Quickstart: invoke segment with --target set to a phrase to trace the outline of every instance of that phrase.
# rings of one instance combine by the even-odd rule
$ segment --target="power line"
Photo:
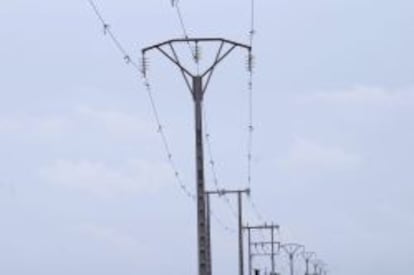
[[[253,162],[254,133],[255,129],[254,124],[254,103],[253,99],[254,91],[254,56],[253,51],[254,47],[254,40],[256,32],[255,27],[255,0],[250,0],[250,20],[249,41],[251,49],[248,55],[247,60],[248,77],[247,90],[248,121],[247,130],[248,131],[247,136],[247,181],[249,188],[252,188]],[[265,221],[263,216],[259,210],[251,195],[249,199],[251,207],[255,215],[259,222],[263,222]]]
[[[142,79],[143,84],[147,93],[148,99],[149,99],[153,116],[157,125],[157,132],[160,136],[162,141],[163,147],[169,163],[178,184],[183,193],[188,197],[192,199],[196,199],[194,193],[186,186],[182,180],[177,168],[168,140],[161,122],[161,120],[157,106],[153,94],[152,87],[148,78],[145,72],[145,68],[141,68],[131,57],[131,56],[120,41],[116,35],[112,30],[93,0],[87,0],[99,20],[103,26],[104,34],[109,36],[111,40],[118,50],[123,56],[124,60],[127,65],[131,65],[134,70],[139,73]],[[145,67],[145,61],[143,61],[143,67]]]
[[[124,60],[127,64],[131,64],[135,69],[139,70],[139,66],[133,61],[131,57],[128,53],[123,45],[122,45],[117,37],[111,29],[111,25],[107,23],[102,15],[99,10],[96,4],[93,0],[87,0],[96,15],[101,23],[102,23],[104,35],[109,35],[113,43],[117,48],[119,52],[123,55]]]
[[[217,216],[213,210],[210,210],[210,214],[220,226],[223,230],[231,234],[235,234],[236,232],[237,231],[233,228],[228,226]]]
[[[211,136],[208,125],[208,121],[206,111],[207,110],[203,109],[204,115],[203,114],[204,122],[204,127],[206,132],[205,137],[206,142],[209,161],[208,161],[212,175],[214,184],[218,191],[221,188],[219,184],[218,176],[216,168],[216,162],[213,153],[211,140]],[[184,38],[189,38],[189,33],[185,24],[183,15],[178,0],[172,0],[171,3],[174,8],[175,8],[177,15],[182,31]],[[197,63],[197,71],[199,71],[199,67],[200,51],[199,46],[197,43],[193,49],[189,41],[187,44],[188,45],[195,62]],[[237,218],[237,214],[231,203],[231,202],[227,195],[221,196],[228,206],[234,217]]]
[[[214,183],[216,189],[219,190],[224,189],[220,186],[216,167],[216,162],[214,158],[212,147],[211,136],[211,134],[209,130],[209,126],[207,114],[205,107],[204,110],[204,114],[203,116],[204,120],[205,136],[206,144],[208,155],[209,160],[208,161],[213,179],[213,183]],[[232,205],[230,200],[227,194],[223,194],[219,196],[219,197],[223,199],[227,205],[231,212],[234,217],[237,218],[237,213],[233,206]]]
[[[182,33],[184,38],[187,39],[189,38],[189,33],[184,20],[184,17],[179,4],[179,0],[171,0],[172,7],[175,9],[179,23]],[[192,48],[191,44],[188,42],[187,44],[194,61],[198,64],[198,59],[199,59],[197,46],[196,44],[195,48]]]
[[[153,93],[152,86],[146,72],[146,60],[142,60],[142,66],[139,66],[131,57],[131,56],[120,41],[117,36],[112,30],[110,26],[104,18],[97,5],[93,0],[87,0],[103,27],[104,35],[108,35],[111,40],[119,52],[121,53],[126,64],[131,66],[140,75],[148,97],[155,122],[157,126],[157,132],[160,136],[165,153],[167,157],[167,160],[172,170],[177,183],[184,195],[194,201],[196,201],[196,197],[193,191],[192,192],[183,181],[179,172],[166,134],[162,122],[160,115]],[[220,227],[221,227],[227,232],[234,234],[235,230],[226,225],[212,210],[211,212],[212,216]]]
[[[250,26],[250,30],[249,34],[250,38],[250,46],[253,46],[253,44],[255,33],[255,12],[256,14],[255,5],[255,0],[249,0],[251,1],[251,5],[250,9],[251,12],[250,17],[251,15]]]
[[[179,5],[179,1],[175,0],[177,1],[173,1],[173,7],[175,8],[178,18],[180,24],[184,37],[185,38],[189,38],[188,32],[186,27],[182,13]]]
[[[252,182],[252,172],[253,150],[253,135],[254,131],[253,110],[253,91],[254,87],[253,78],[253,74],[254,58],[252,50],[250,50],[248,56],[247,65],[249,74],[248,81],[248,124],[247,161],[247,174],[248,188],[251,188]],[[220,189],[216,168],[216,163],[212,152],[211,135],[208,129],[206,115],[205,118],[205,127],[207,131],[205,136],[207,145],[210,169],[211,169],[215,186]],[[256,34],[255,27],[255,0],[251,0],[251,5],[249,39],[249,43],[251,48],[253,47],[255,34]],[[179,5],[179,0],[171,0],[171,4],[175,8],[184,38],[188,38],[189,34]],[[264,222],[263,216],[259,211],[257,206],[250,196],[249,200],[255,214],[260,222]],[[194,49],[187,43],[194,58],[198,66],[199,52],[197,44]],[[235,217],[237,217],[236,212],[232,206],[230,200],[227,196],[223,196],[223,198]]]
[[[198,200],[193,192],[187,187],[182,180],[170,147],[154,97],[152,87],[146,73],[146,60],[143,59],[141,67],[136,63],[124,46],[120,41],[100,12],[97,6],[93,0],[87,0],[103,27],[103,33],[110,38],[117,49],[122,55],[125,63],[133,67],[133,69],[141,75],[142,81],[147,93],[150,103],[154,119],[157,126],[157,132],[161,138],[164,150],[179,187],[185,195],[194,201]],[[254,56],[252,52],[256,30],[255,29],[255,0],[251,0],[251,28],[249,34],[250,48],[248,58],[248,69],[249,73],[248,84],[248,142],[247,147],[248,169],[247,173],[249,190],[251,188],[252,180],[253,145],[254,145],[253,135],[254,131],[253,108],[254,107],[253,96],[254,87],[253,82],[253,70]],[[194,49],[192,48],[188,38],[188,32],[184,22],[183,16],[178,4],[178,0],[172,0],[173,7],[175,6],[182,30],[185,38],[195,60],[198,66],[199,52],[197,42]],[[210,163],[215,185],[219,190],[219,182],[215,165],[214,157],[212,151],[209,131],[207,130],[206,138],[210,159]],[[230,233],[235,233],[235,230],[225,225],[221,219],[211,211],[211,215],[224,230]],[[259,221],[265,221],[252,198],[250,197],[249,202]],[[234,210],[229,199],[224,197],[232,211],[235,214]],[[262,246],[264,252],[265,250]]]

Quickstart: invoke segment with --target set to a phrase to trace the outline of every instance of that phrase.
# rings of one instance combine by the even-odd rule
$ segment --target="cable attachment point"
[[[255,63],[255,58],[251,51],[250,50],[247,58],[247,68],[250,73],[254,72],[253,71],[253,70]]]
[[[250,40],[251,39],[253,39],[256,34],[256,30],[252,29],[249,31]]]
[[[129,55],[125,55],[124,58],[124,60],[126,64],[130,64],[131,62],[131,57]]]
[[[177,5],[178,1],[179,0],[171,0],[171,4],[173,8],[174,7]]]
[[[194,61],[198,64],[201,59],[201,49],[198,43],[196,41],[193,52]]]
[[[104,35],[107,35],[110,29],[110,25],[106,23],[104,23],[103,26],[103,31]]]
[[[142,73],[145,78],[147,75],[148,67],[149,63],[147,58],[144,54],[141,59],[140,66],[141,73]]]

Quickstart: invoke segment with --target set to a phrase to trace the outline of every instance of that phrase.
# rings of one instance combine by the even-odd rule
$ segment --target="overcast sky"
[[[86,1],[39,1],[15,0],[0,3],[0,221],[0,273],[12,275],[163,274],[179,275],[196,273],[195,204],[182,193],[167,162],[145,90],[135,72],[123,62],[122,57],[108,38]],[[265,220],[281,224],[280,240],[303,243],[327,263],[333,275],[370,275],[409,274],[414,260],[414,204],[413,200],[414,110],[414,2],[407,0],[275,0],[257,1],[255,53],[256,57],[254,98],[255,124],[252,195]],[[246,184],[247,77],[244,51],[236,51],[218,69],[207,92],[205,105],[219,182],[225,188],[245,188]],[[179,72],[161,54],[150,55],[149,75],[163,124],[181,177],[190,190],[195,190],[192,101]],[[96,0],[103,14],[133,57],[138,60],[140,48],[171,38],[182,37],[179,22],[169,0],[133,1]],[[181,8],[190,36],[218,36],[248,43],[250,0],[222,0],[200,1],[180,0]],[[237,273],[236,237],[213,220],[214,269],[218,275]],[[213,200],[213,210],[224,225],[234,229],[237,221],[222,200]],[[250,206],[246,203],[246,223],[258,223]],[[286,275],[286,258],[278,259],[278,269]],[[208,187],[212,187],[212,173],[207,169]],[[265,268],[268,262],[258,260],[255,266]],[[298,259],[298,271],[303,272],[303,262]],[[208,62],[209,50],[205,48],[204,62]]]

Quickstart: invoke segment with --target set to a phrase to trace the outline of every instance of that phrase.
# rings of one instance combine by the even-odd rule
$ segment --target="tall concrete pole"
[[[254,254],[257,256],[270,256],[271,258],[271,265],[272,265],[271,269],[271,273],[275,273],[275,256],[276,254],[274,246],[277,244],[280,248],[280,243],[275,241],[274,240],[274,230],[279,230],[279,225],[273,225],[275,224],[270,225],[264,224],[265,225],[253,226],[245,226],[242,228],[248,231],[249,245],[248,243],[249,255],[249,275],[253,274],[252,273],[252,265],[253,253],[251,252],[251,248],[253,244],[255,245],[259,244],[266,245],[271,245],[271,253],[259,254]],[[271,241],[263,242],[254,242],[254,244],[251,240],[251,230],[270,230],[271,234]]]
[[[275,273],[275,252],[274,243],[275,245],[274,238],[274,233],[275,227],[272,225],[270,229],[271,233],[271,271],[272,275],[276,274]]]
[[[311,275],[310,270],[310,263],[312,259],[312,258],[316,257],[316,253],[315,252],[305,251],[302,254],[303,257],[305,261],[305,275]]]
[[[285,251],[289,257],[290,275],[294,275],[294,261],[296,254],[300,252],[302,250],[304,250],[304,246],[299,244],[291,243],[287,243],[289,244],[284,244],[282,247]]]
[[[252,259],[253,255],[252,257],[251,244],[252,241],[251,236],[251,230],[248,226],[247,228],[248,238],[248,263],[249,275],[252,275]]]
[[[236,194],[237,196],[238,211],[237,215],[238,221],[238,246],[239,268],[239,275],[244,275],[244,252],[243,231],[244,227],[243,226],[243,200],[242,198],[243,194],[249,195],[250,194],[250,190],[248,189],[244,189],[246,190],[225,190],[207,191],[205,192],[208,199],[210,195],[218,195],[220,196],[232,194]],[[210,225],[207,226],[210,227]],[[211,250],[211,245],[210,248]]]
[[[227,39],[219,38],[186,38],[182,39],[173,39],[166,41],[147,47],[142,50],[144,63],[145,63],[145,55],[148,51],[157,50],[178,67],[193,97],[194,104],[195,126],[196,173],[197,229],[198,265],[199,275],[210,275],[208,266],[211,266],[209,255],[208,236],[209,232],[207,228],[207,218],[205,196],[204,162],[203,141],[203,128],[202,107],[203,97],[215,69],[217,65],[221,62],[236,48],[243,48],[251,52],[251,47]],[[212,65],[207,68],[204,72],[200,73],[199,71],[195,74],[187,69],[181,62],[174,45],[179,44],[192,44],[197,48],[200,43],[219,43],[219,48]],[[206,78],[205,84],[202,83],[204,78]],[[225,47],[228,44],[230,48]],[[144,76],[145,74],[145,65],[144,67]]]
[[[294,275],[294,256],[293,254],[289,254],[289,261],[290,271],[290,275]]]
[[[206,197],[206,210],[207,214],[206,214],[207,234],[207,238],[208,238],[207,242],[208,252],[207,259],[208,265],[207,270],[208,274],[212,274],[212,257],[211,238],[211,221],[210,202],[210,196],[207,192]]]
[[[244,246],[243,241],[243,218],[242,220],[243,215],[242,210],[243,212],[242,205],[242,193],[244,192],[239,192],[237,193],[238,197],[238,227],[239,247],[239,275],[244,275],[244,255],[243,250]]]
[[[209,275],[207,271],[208,267],[208,243],[206,220],[205,186],[204,165],[203,138],[203,129],[202,106],[203,96],[202,77],[198,76],[193,76],[193,95],[195,111],[195,132],[196,166],[197,198],[197,213],[198,235],[198,243],[199,253],[198,255],[200,271],[200,275]]]

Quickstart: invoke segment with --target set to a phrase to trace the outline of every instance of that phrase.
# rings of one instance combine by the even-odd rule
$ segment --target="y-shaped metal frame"
[[[306,267],[305,275],[311,275],[310,272],[310,261],[314,258],[316,258],[316,254],[315,252],[303,251],[302,254],[303,259],[304,257],[305,263],[305,269]]]
[[[304,246],[299,244],[293,243],[290,243],[282,245],[282,249],[287,253],[289,257],[290,269],[290,274],[293,275],[294,275],[294,259],[297,254],[303,249],[304,249]]]
[[[248,50],[249,56],[249,60],[251,60],[251,47],[246,45],[229,40],[220,38],[186,38],[182,39],[176,39],[170,40],[142,49],[143,59],[143,72],[146,76],[145,60],[145,56],[148,51],[157,50],[178,67],[184,78],[185,82],[193,97],[195,109],[196,165],[197,211],[197,226],[198,248],[198,259],[199,275],[211,275],[212,271],[212,266],[210,257],[211,253],[209,243],[209,233],[206,212],[206,201],[205,190],[204,167],[203,136],[203,129],[202,106],[203,98],[216,66],[221,62],[236,48],[242,48]],[[190,44],[194,43],[196,51],[194,55],[194,60],[198,63],[199,55],[197,51],[199,43],[220,43],[219,49],[213,62],[203,73],[193,73],[182,64],[174,46],[181,43]],[[227,50],[223,52],[226,45],[231,46]],[[170,53],[164,48],[169,46]],[[202,79],[207,78],[204,85]]]
[[[147,52],[155,49],[162,53],[168,59],[179,68],[191,93],[194,93],[191,84],[188,78],[193,78],[198,76],[202,78],[207,77],[206,81],[203,87],[203,94],[206,92],[207,88],[215,69],[219,63],[221,63],[231,52],[237,48],[243,48],[249,51],[249,63],[251,59],[251,47],[240,43],[235,42],[231,40],[220,38],[185,38],[183,39],[174,39],[170,40],[144,48],[142,52],[144,59]],[[195,74],[189,71],[180,61],[176,50],[174,46],[175,44],[186,43],[194,43],[196,50],[199,44],[205,42],[204,43],[211,42],[216,42],[220,43],[220,45],[212,65],[209,66],[204,72]],[[169,54],[164,48],[166,45],[172,51]],[[227,50],[223,51],[225,45],[231,46]],[[251,68],[252,64],[249,64],[248,68]]]

